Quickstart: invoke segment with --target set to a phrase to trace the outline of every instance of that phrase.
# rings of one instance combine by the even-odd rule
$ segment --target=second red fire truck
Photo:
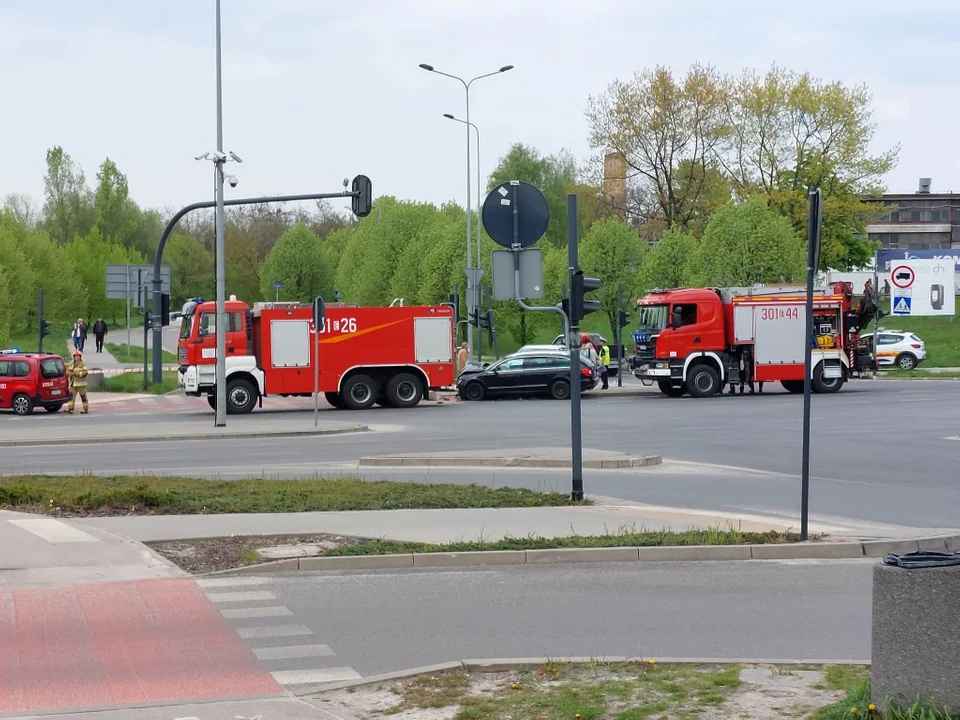
[[[377,404],[403,408],[416,406],[429,391],[452,386],[455,379],[453,308],[446,306],[410,307],[362,307],[328,306],[321,328],[314,328],[311,304],[259,302],[252,307],[232,297],[226,304],[226,332],[227,412],[235,414],[248,413],[267,396],[312,396],[319,362],[319,390],[333,407],[344,409],[365,409]],[[179,342],[179,386],[187,395],[206,396],[212,408],[216,405],[215,363],[216,359],[216,311],[215,302],[198,302],[185,305]]]
[[[869,299],[854,311],[850,284],[840,282],[828,288],[817,288],[813,301],[813,336],[806,339],[806,290],[797,286],[657,290],[638,300],[638,327],[634,335],[636,355],[631,361],[631,369],[640,380],[656,382],[664,395],[706,397],[720,393],[726,385],[739,383],[742,371],[747,382],[778,382],[791,393],[803,392],[805,342],[812,344],[812,389],[819,393],[832,393],[874,361],[857,352],[859,333],[876,311]]]

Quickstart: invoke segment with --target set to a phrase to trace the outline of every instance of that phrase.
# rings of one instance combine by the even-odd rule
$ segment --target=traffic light
[[[352,192],[357,194],[352,197],[352,211],[355,216],[360,217],[366,217],[371,213],[372,207],[372,182],[367,176],[359,175],[353,179],[352,186]]]
[[[455,292],[450,294],[448,298],[448,302],[453,309],[453,313],[455,322],[459,322],[460,317],[459,310],[460,309],[459,302],[459,298],[458,293]]]
[[[166,293],[162,293],[160,298],[161,300],[160,312],[161,326],[168,326],[170,323],[170,296]]]
[[[620,310],[619,313],[619,328],[627,327],[630,323],[630,316],[626,311]]]
[[[577,269],[571,276],[570,309],[570,320],[572,324],[576,324],[588,314],[601,310],[601,304],[599,300],[587,299],[583,296],[587,293],[601,289],[603,282],[596,278],[585,278],[582,270]]]
[[[38,314],[39,339],[38,346],[38,352],[43,352],[43,338],[51,334],[51,330],[53,322],[45,319],[44,304],[44,291],[41,287],[39,291]]]

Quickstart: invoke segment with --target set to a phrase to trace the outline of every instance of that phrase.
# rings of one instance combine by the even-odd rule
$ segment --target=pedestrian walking
[[[602,338],[599,342],[600,345],[598,355],[599,363],[598,368],[600,373],[602,385],[602,389],[608,389],[608,382],[610,359],[610,350],[605,341]]]
[[[87,393],[87,380],[88,370],[82,359],[82,354],[79,350],[75,350],[73,354],[73,363],[67,367],[66,371],[69,382],[70,394],[70,398],[67,404],[66,412],[69,414],[73,413],[77,398],[79,397],[82,403],[82,407],[81,414],[87,414],[89,409]]]
[[[457,353],[457,359],[458,373],[463,371],[469,359],[469,352],[468,345],[465,341],[459,349]]]
[[[82,353],[85,349],[85,344],[88,334],[88,326],[84,319],[80,317],[80,323],[81,327],[80,330],[81,334],[80,345],[79,349]]]
[[[96,343],[96,353],[103,353],[103,346],[105,337],[107,333],[107,326],[102,317],[99,317],[93,327]]]
[[[74,350],[78,351],[82,351],[83,333],[83,323],[82,318],[78,318],[71,330],[71,334]]]

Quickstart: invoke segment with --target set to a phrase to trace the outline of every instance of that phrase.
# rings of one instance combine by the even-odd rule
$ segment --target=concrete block
[[[865,557],[880,558],[889,553],[897,554],[899,555],[918,551],[918,543],[916,539],[911,540],[890,540],[866,541],[862,543]]]
[[[298,558],[290,558],[247,566],[235,569],[233,572],[244,574],[256,574],[274,572],[295,571],[299,569]]]
[[[873,573],[872,658],[872,701],[882,709],[888,702],[896,702],[905,708],[918,698],[926,702],[935,701],[937,706],[960,710],[960,625],[956,622],[960,614],[960,567],[905,569],[877,563]]]
[[[946,537],[940,536],[942,537],[920,538],[917,542],[920,551],[947,552]]]
[[[863,557],[863,549],[861,543],[855,542],[847,542],[845,543],[796,543],[774,544],[762,544],[750,546],[752,558],[760,560],[793,559],[842,559]]]
[[[639,561],[739,561],[752,559],[750,546],[746,545],[712,546],[684,546],[638,547]]]
[[[303,571],[320,570],[328,571],[333,570],[354,570],[402,568],[413,567],[413,554],[397,554],[393,555],[366,555],[299,558],[299,570]]]
[[[450,567],[488,565],[503,565],[526,564],[526,551],[520,550],[516,551],[487,551],[463,552],[415,553],[413,557],[413,567]]]
[[[617,548],[570,548],[535,550],[526,550],[526,564],[578,563],[576,562],[603,562],[636,561],[638,557],[637,547],[619,547]]]
[[[949,552],[960,552],[960,535],[955,535],[946,538],[946,544]]]

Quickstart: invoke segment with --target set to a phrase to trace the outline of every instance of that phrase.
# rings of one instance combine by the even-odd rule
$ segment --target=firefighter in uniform
[[[77,349],[73,354],[73,363],[66,370],[70,385],[70,398],[68,402],[66,412],[73,413],[78,395],[82,403],[81,415],[88,413],[89,408],[87,394],[87,380],[88,370],[82,360],[82,353]]]

